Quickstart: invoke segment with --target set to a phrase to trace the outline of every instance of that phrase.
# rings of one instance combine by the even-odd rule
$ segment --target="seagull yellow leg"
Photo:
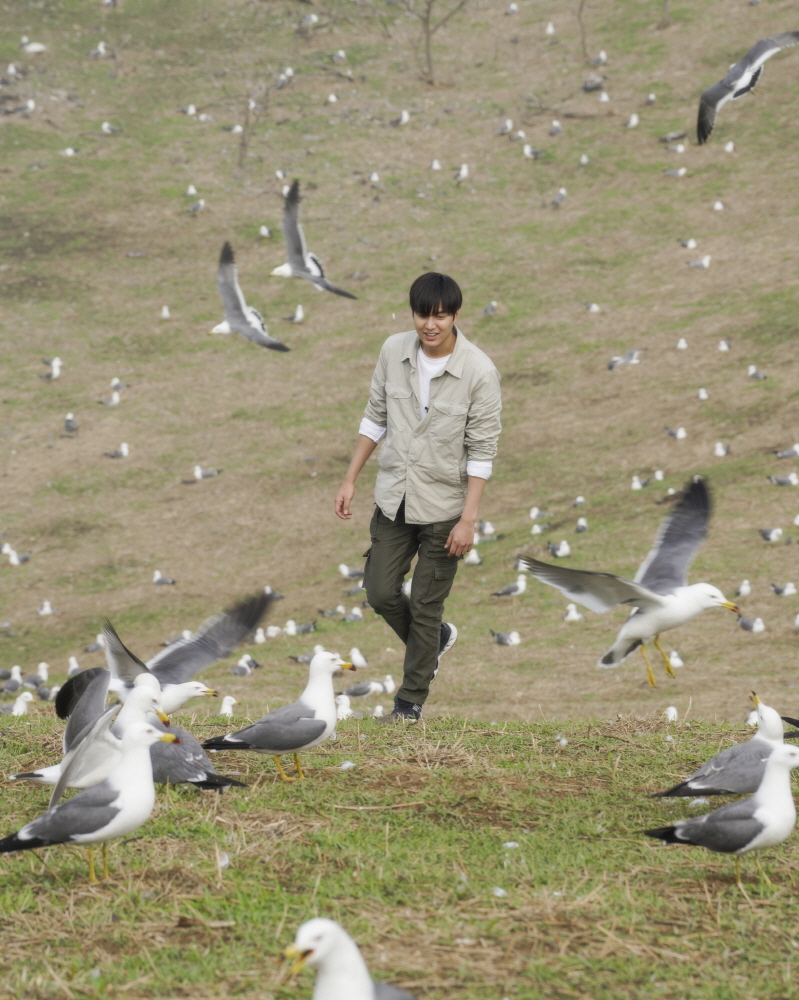
[[[734,859],[736,876],[736,882],[740,889],[745,892],[741,879],[740,868],[740,861],[738,855],[734,855]]]
[[[768,886],[772,886],[772,883],[766,873],[761,866],[758,858],[755,855],[754,861],[762,880],[765,881]]]
[[[305,780],[305,776],[302,770],[299,758],[297,754],[293,754],[300,781],[301,780]]]
[[[642,643],[640,648],[646,664],[649,685],[653,688],[657,686],[653,670],[647,654],[645,645]]]
[[[98,879],[96,877],[94,867],[93,846],[89,845],[88,849],[89,871],[89,880],[92,884],[98,882]]]
[[[656,647],[662,655],[664,661],[665,669],[668,675],[674,678],[676,676],[670,663],[669,659],[661,645],[659,635],[656,635],[653,641]]]
[[[283,769],[280,760],[280,756],[274,756],[274,760],[281,776],[284,781],[294,781],[298,779],[288,776]]]
[[[108,862],[107,849],[107,842],[103,842],[102,847],[103,871],[103,878],[105,879],[109,878]]]

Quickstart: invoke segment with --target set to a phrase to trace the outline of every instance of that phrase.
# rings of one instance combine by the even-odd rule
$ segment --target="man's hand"
[[[352,517],[350,505],[355,492],[355,483],[345,480],[338,493],[335,500],[335,513],[340,518],[346,520]]]
[[[448,551],[450,557],[458,558],[464,555],[472,549],[474,540],[474,522],[462,519],[454,526],[449,535],[445,547]]]

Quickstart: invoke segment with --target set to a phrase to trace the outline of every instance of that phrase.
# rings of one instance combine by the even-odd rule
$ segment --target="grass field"
[[[649,803],[644,793],[684,774],[739,731],[751,687],[782,712],[796,715],[796,598],[777,598],[768,587],[796,576],[794,545],[766,545],[757,529],[780,526],[796,536],[797,492],[765,481],[796,466],[769,453],[799,440],[795,152],[790,143],[798,94],[794,51],[771,60],[754,95],[724,108],[707,147],[689,144],[699,95],[759,38],[796,27],[794,6],[782,0],[673,3],[663,30],[661,1],[591,0],[582,13],[589,56],[607,50],[607,105],[580,90],[588,70],[572,5],[474,3],[435,37],[436,87],[420,81],[404,18],[395,6],[331,0],[322,7],[284,2],[123,0],[113,10],[87,0],[6,1],[0,67],[14,61],[22,76],[0,87],[3,109],[35,99],[35,112],[0,117],[0,539],[32,559],[0,574],[0,666],[49,664],[58,682],[72,653],[87,667],[103,660],[81,652],[107,614],[135,653],[147,659],[163,640],[268,583],[284,594],[272,619],[306,621],[346,599],[336,563],[357,564],[368,544],[372,466],[362,476],[352,523],[337,523],[331,507],[352,448],[376,353],[386,335],[408,327],[406,288],[421,269],[447,270],[466,290],[461,325],[503,373],[503,437],[482,510],[504,537],[482,548],[483,565],[461,568],[447,609],[461,636],[428,701],[426,730],[393,735],[344,726],[342,740],[311,754],[308,784],[282,788],[265,761],[230,761],[257,782],[247,793],[215,799],[173,789],[135,843],[115,847],[112,883],[89,888],[78,850],[50,850],[45,859],[6,858],[0,867],[13,924],[4,936],[13,996],[307,996],[311,986],[277,986],[277,952],[312,911],[342,917],[378,974],[428,997],[792,996],[794,841],[769,858],[778,889],[734,890],[728,860],[659,848],[633,832],[688,807]],[[668,507],[654,503],[696,473],[707,476],[716,502],[710,534],[691,573],[730,592],[746,576],[754,587],[742,610],[767,624],[759,636],[739,631],[731,615],[711,612],[667,637],[687,666],[651,691],[637,657],[611,672],[594,670],[623,614],[565,624],[561,595],[535,583],[513,604],[489,596],[514,578],[513,557],[567,537],[574,566],[633,574]],[[250,679],[230,677],[231,658],[202,677],[239,700],[242,721],[296,697],[306,671],[286,658],[320,642],[343,653],[356,644],[369,658],[368,678],[402,671],[397,639],[371,614],[361,626],[323,620],[319,634],[249,649],[265,667]],[[359,295],[352,303],[267,274],[283,260],[279,169],[301,180],[305,231],[333,281]],[[244,292],[292,352],[280,355],[207,332],[222,318],[214,271],[223,240],[233,242]],[[2,773],[54,760],[61,737],[48,705],[25,720],[3,721]],[[43,792],[7,786],[0,815],[9,831],[44,807]],[[508,116],[545,155],[534,162],[495,130]],[[654,720],[668,703],[698,725],[672,732]],[[657,138],[678,127],[690,132],[685,153],[669,153]],[[117,409],[98,406],[114,375],[129,384]],[[530,505],[551,511],[549,533],[530,537]],[[609,358],[644,347],[642,365],[607,371]],[[195,463],[224,468],[219,478],[184,486]],[[631,493],[630,478],[664,469],[664,482]],[[520,631],[520,647],[494,646],[488,629]],[[44,383],[42,358],[62,357],[62,378]],[[193,712],[199,731],[219,731],[204,704]],[[48,45],[40,56],[21,55],[21,35]],[[178,579],[175,588],[151,585],[154,568]],[[176,928],[179,917],[236,926]],[[301,326],[282,321],[301,301],[308,317]],[[60,434],[67,411],[81,427],[74,439]],[[178,111],[190,103],[213,119],[203,123]],[[286,65],[296,70],[290,87],[273,87]],[[189,183],[207,207],[191,217]],[[246,145],[222,126],[247,123]],[[231,855],[231,867],[218,874],[216,848]],[[663,427],[686,426],[686,441],[668,438]],[[769,374],[764,382],[746,379],[748,363]],[[102,457],[127,440],[128,460]],[[312,8],[321,18],[313,30],[298,27]],[[389,125],[404,107],[412,113],[407,127]],[[727,458],[712,457],[716,440],[732,446]],[[469,182],[453,182],[461,162],[470,165]],[[115,58],[89,56],[103,39]],[[549,204],[561,186],[569,195],[559,210]],[[686,266],[708,252],[708,271]],[[45,598],[59,613],[36,615]],[[573,534],[580,513],[591,530]]]

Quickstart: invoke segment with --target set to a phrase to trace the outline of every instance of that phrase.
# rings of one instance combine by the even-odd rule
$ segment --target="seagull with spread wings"
[[[321,262],[316,255],[308,251],[303,230],[299,220],[299,181],[295,180],[285,198],[282,226],[285,240],[288,259],[286,263],[277,267],[271,272],[271,276],[298,277],[309,281],[320,291],[328,291],[334,294],[356,300],[356,296],[332,284],[326,279]]]
[[[667,674],[674,676],[669,660],[659,641],[659,633],[686,623],[704,610],[720,607],[739,613],[738,608],[715,587],[707,583],[687,584],[687,572],[700,545],[706,536],[711,507],[708,489],[702,479],[696,478],[688,484],[680,501],[662,524],[652,549],[638,570],[633,581],[612,574],[569,569],[544,563],[523,556],[522,561],[537,579],[560,590],[570,599],[600,614],[619,604],[633,605],[633,611],[621,628],[613,645],[598,662],[597,667],[615,667],[640,646],[646,663],[649,684],[656,687],[654,675],[644,644],[652,640],[663,657]]]
[[[771,57],[783,49],[799,43],[799,30],[768,37],[758,42],[739,62],[732,66],[723,79],[705,90],[700,98],[697,126],[697,140],[700,145],[706,143],[714,127],[716,115],[728,101],[738,99],[753,90],[762,75],[764,64]]]
[[[238,281],[234,255],[230,242],[225,242],[221,251],[217,276],[217,284],[224,306],[225,320],[214,328],[210,333],[223,333],[238,332],[247,339],[265,348],[285,352],[291,350],[279,341],[270,336],[264,320],[260,313],[252,307],[247,305]]]

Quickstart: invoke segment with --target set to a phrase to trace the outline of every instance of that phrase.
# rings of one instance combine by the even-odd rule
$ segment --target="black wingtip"
[[[669,843],[683,842],[676,839],[676,826],[667,826],[665,827],[639,831],[645,835]]]
[[[290,204],[296,204],[300,202],[299,185],[299,180],[295,179],[286,197],[286,202]]]
[[[55,698],[54,705],[57,717],[61,719],[69,718],[75,706],[95,678],[101,674],[107,673],[106,668],[102,667],[94,667],[75,674],[64,682]]]
[[[291,349],[287,346],[283,344],[278,342],[279,343],[264,345],[269,349],[274,350],[280,352],[289,352]]]
[[[221,267],[235,263],[234,253],[230,242],[226,241],[223,246],[220,255],[219,263]]]

